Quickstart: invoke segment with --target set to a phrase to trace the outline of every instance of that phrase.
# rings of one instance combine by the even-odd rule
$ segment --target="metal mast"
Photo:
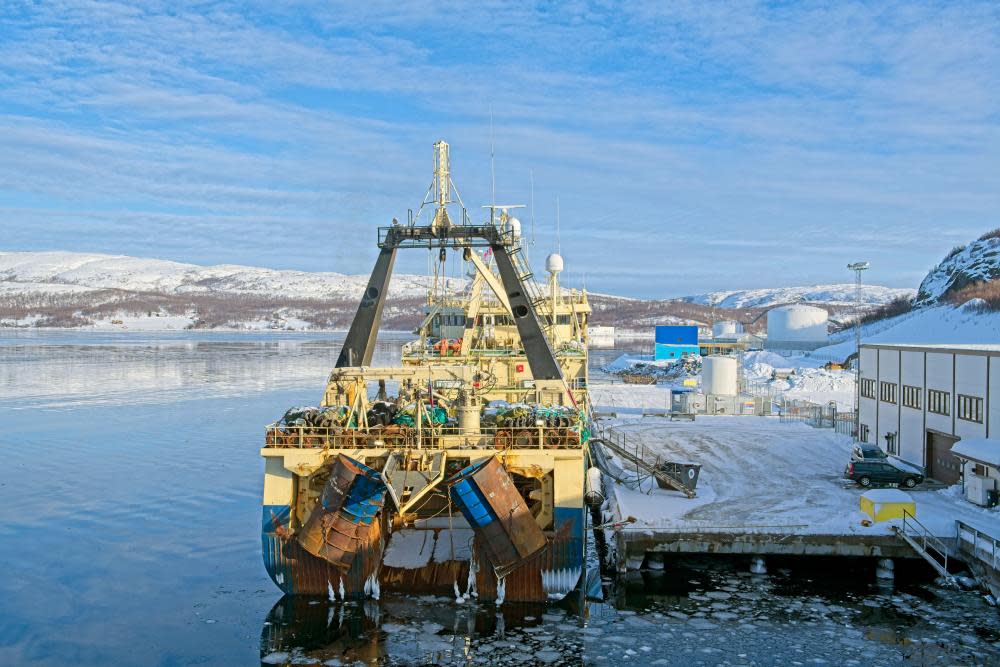
[[[855,273],[855,302],[854,306],[855,324],[855,386],[854,399],[855,421],[855,439],[860,439],[860,366],[861,360],[860,355],[861,333],[861,295],[862,273],[870,267],[869,261],[851,263],[846,267]]]

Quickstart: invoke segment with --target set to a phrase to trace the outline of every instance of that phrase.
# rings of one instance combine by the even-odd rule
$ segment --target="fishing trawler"
[[[587,326],[590,310],[585,291],[562,290],[558,277],[563,265],[558,253],[547,257],[548,289],[533,281],[514,206],[489,205],[489,220],[474,224],[463,205],[459,223],[452,222],[453,196],[462,204],[450,175],[449,145],[442,140],[434,145],[435,167],[431,186],[415,216],[378,229],[379,256],[318,407],[294,408],[265,429],[262,540],[264,564],[275,584],[287,594],[322,595],[335,599],[378,598],[383,591],[452,595],[499,602],[560,600],[577,587],[584,569],[585,531],[585,491],[590,425],[587,389]],[[436,253],[442,266],[449,252],[459,253],[472,275],[463,294],[445,294],[434,283],[416,339],[404,347],[400,367],[374,368],[371,363],[396,252],[417,247]],[[433,211],[429,224],[419,224],[425,209]]]

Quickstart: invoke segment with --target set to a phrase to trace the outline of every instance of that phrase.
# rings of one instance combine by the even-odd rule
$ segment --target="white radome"
[[[564,261],[560,254],[556,253],[551,253],[546,260],[546,270],[548,273],[555,274],[562,272],[564,268]]]
[[[521,236],[521,224],[520,220],[512,216],[508,218],[507,227],[508,231],[514,239],[519,239]]]

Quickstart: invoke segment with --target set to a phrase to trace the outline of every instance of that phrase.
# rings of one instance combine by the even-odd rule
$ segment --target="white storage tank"
[[[812,343],[826,342],[828,337],[828,313],[825,309],[799,304],[794,304],[771,309],[767,314],[767,335],[769,341]]]
[[[712,355],[703,358],[702,373],[702,390],[706,395],[727,396],[735,396],[738,390],[737,373],[737,362],[736,358],[729,356]]]
[[[735,337],[741,333],[742,333],[742,325],[738,322],[731,320],[724,320],[713,323],[712,334],[714,338],[724,338]]]

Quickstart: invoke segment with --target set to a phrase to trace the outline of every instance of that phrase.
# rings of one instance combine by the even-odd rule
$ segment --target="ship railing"
[[[298,425],[288,425],[277,422],[265,426],[265,446],[271,448],[322,448],[345,449],[381,448],[396,449],[410,448],[425,449],[484,448],[507,449],[579,449],[582,445],[581,433],[574,427],[532,426],[506,426],[484,425],[478,429],[464,430],[457,426],[447,425],[426,426],[420,429],[408,426],[373,427],[366,430],[353,428]]]

